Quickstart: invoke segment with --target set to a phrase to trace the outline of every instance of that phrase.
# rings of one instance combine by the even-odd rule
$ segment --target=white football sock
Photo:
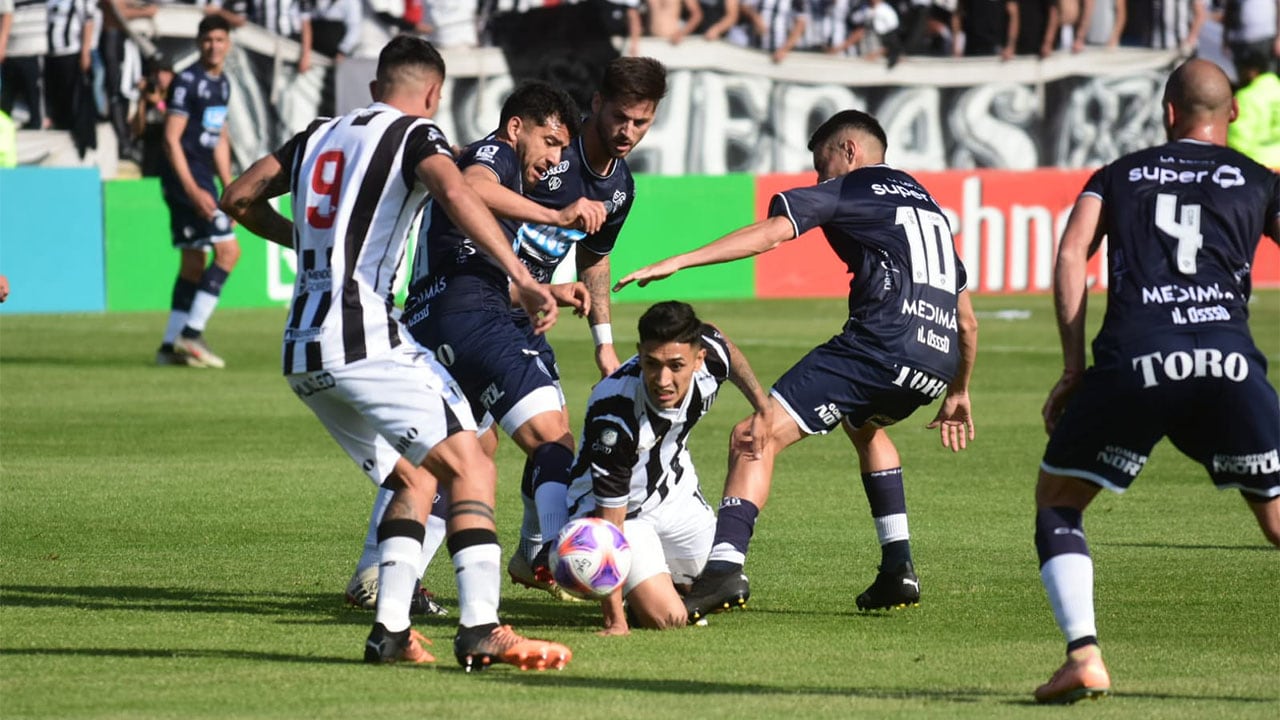
[[[426,524],[426,532],[418,569],[419,579],[424,575],[432,559],[447,536],[447,524],[445,520],[435,515],[429,515]]]
[[[410,625],[410,602],[418,577],[417,570],[422,544],[414,538],[399,535],[385,539],[379,546],[381,560],[379,566],[379,588],[375,620],[384,625],[388,631],[395,632],[407,629]]]
[[[377,565],[379,560],[378,537],[377,529],[381,521],[386,509],[394,495],[394,491],[384,488],[379,488],[375,496],[364,542],[361,556],[356,567],[356,572]]]
[[[193,301],[185,326],[196,332],[203,332],[219,301],[219,297],[203,290],[198,290]]]
[[[498,611],[501,579],[500,570],[501,548],[496,542],[465,547],[453,555],[452,560],[455,570],[460,610],[459,624],[466,627],[498,622]]]
[[[567,492],[569,486],[556,482],[544,482],[535,489],[535,500],[539,522],[540,534],[544,539],[549,540],[556,538],[559,532],[568,521]]]
[[[1057,623],[1068,643],[1083,637],[1097,635],[1093,597],[1094,572],[1091,557],[1075,552],[1052,557],[1041,566],[1041,578]]]
[[[879,543],[882,546],[892,542],[900,541],[909,539],[908,522],[906,513],[901,513],[873,518]]]

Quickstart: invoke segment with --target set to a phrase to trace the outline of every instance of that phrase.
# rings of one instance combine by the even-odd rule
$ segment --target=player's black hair
[[[384,90],[394,82],[394,76],[399,69],[414,66],[428,69],[438,73],[443,78],[445,74],[445,62],[436,48],[429,42],[417,36],[403,34],[395,37],[380,51],[376,73],[376,83]]]
[[[821,147],[841,131],[847,129],[855,129],[869,134],[876,138],[881,145],[882,149],[887,149],[887,137],[881,125],[875,117],[867,113],[856,110],[845,110],[837,113],[821,124],[813,134],[807,146],[811,152]]]
[[[678,301],[664,301],[651,306],[639,319],[638,330],[641,343],[655,342],[662,343],[672,342],[689,344],[695,347],[701,347],[701,334],[703,324],[689,304]]]
[[[504,102],[500,117],[500,127],[505,128],[510,118],[519,117],[542,126],[552,119],[557,120],[568,129],[570,136],[578,135],[581,123],[581,115],[576,103],[568,93],[542,81],[529,81],[518,87]]]
[[[212,31],[221,30],[230,34],[232,28],[230,22],[223,16],[216,14],[205,15],[198,25],[197,34],[197,38],[203,37]]]
[[[656,103],[664,97],[667,91],[667,72],[665,66],[656,59],[648,57],[619,57],[610,62],[607,67],[599,91],[601,98],[607,102],[633,103],[640,101],[651,101]]]

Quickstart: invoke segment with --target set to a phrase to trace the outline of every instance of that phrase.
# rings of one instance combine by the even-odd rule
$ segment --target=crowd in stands
[[[1047,56],[1090,48],[1141,47],[1195,53],[1209,36],[1229,75],[1236,77],[1233,57],[1246,57],[1251,68],[1261,64],[1273,71],[1280,52],[1280,0],[581,0],[599,8],[602,31],[614,35],[621,52],[637,55],[641,36],[658,37],[676,44],[691,36],[763,51],[779,64],[792,54],[809,52],[882,61],[893,67],[903,56],[982,57]],[[0,109],[25,129],[51,128],[91,134],[98,115],[109,120],[117,135],[121,158],[141,161],[142,140],[162,110],[165,77],[172,73],[159,57],[144,57],[123,28],[129,20],[154,16],[158,6],[183,0],[0,0]],[[513,4],[510,0],[185,0],[228,19],[234,28],[251,22],[301,45],[297,71],[307,73],[317,53],[338,62],[351,55],[375,55],[378,47],[364,47],[370,24],[386,35],[403,32],[423,35],[443,49],[489,45],[488,20]],[[101,100],[92,92],[94,73],[102,80]],[[546,0],[525,1],[519,7],[541,6]]]

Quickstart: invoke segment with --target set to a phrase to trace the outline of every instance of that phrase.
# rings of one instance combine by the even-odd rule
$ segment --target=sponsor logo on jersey
[[[1229,291],[1222,291],[1216,283],[1209,286],[1194,286],[1166,285],[1142,288],[1142,304],[1187,303],[1202,303],[1226,299],[1234,299],[1234,294]]]
[[[1212,181],[1225,189],[1233,187],[1242,186],[1246,184],[1242,171],[1238,167],[1232,166],[1220,166],[1213,172]]]
[[[1213,306],[1193,307],[1184,308],[1174,307],[1171,311],[1171,321],[1176,325],[1196,324],[1210,322],[1229,322],[1232,318],[1229,310],[1221,305],[1211,305]]]
[[[1225,189],[1242,186],[1246,184],[1241,168],[1235,166],[1223,165],[1210,172],[1209,170],[1177,170],[1156,166],[1144,166],[1129,169],[1128,180],[1132,182],[1154,181],[1160,184],[1192,184],[1204,182],[1206,177],[1212,182]]]
[[[1131,362],[1132,369],[1141,371],[1143,379],[1143,389],[1160,385],[1162,380],[1181,381],[1190,378],[1225,378],[1235,382],[1243,382],[1249,375],[1249,365],[1242,353],[1234,352],[1224,354],[1216,348],[1197,348],[1190,351],[1175,351],[1167,354],[1154,352],[1134,357]]]
[[[934,332],[932,328],[927,329],[923,326],[917,326],[916,342],[943,353],[949,353],[950,347],[950,338],[946,336]]]
[[[597,441],[593,443],[592,449],[600,454],[608,455],[612,453],[619,439],[619,434],[617,430],[613,428],[607,428],[602,430]]]
[[[483,162],[487,162],[492,163],[499,150],[499,145],[485,145],[478,148],[477,149],[474,156],[476,161]]]
[[[893,385],[918,391],[927,397],[935,399],[943,394],[948,384],[943,380],[923,371],[902,364],[897,376],[893,381]]]
[[[1132,477],[1136,477],[1147,461],[1148,457],[1125,448],[1109,445],[1097,453],[1097,460]]]
[[[561,178],[557,177],[550,177],[547,181],[547,183],[549,190],[554,191],[558,190],[562,186],[563,182]]]
[[[606,207],[606,212],[612,212],[614,208],[621,207],[626,202],[627,194],[620,190],[618,190],[613,193],[611,200],[613,204],[613,208],[608,207],[608,202],[605,203]]]
[[[326,372],[320,372],[306,377],[291,383],[291,387],[297,396],[301,398],[305,398],[315,394],[335,387],[336,381],[330,373]]]
[[[565,173],[569,168],[570,164],[568,160],[562,160],[562,161],[545,172],[540,178],[540,180],[547,180],[553,176]],[[560,186],[557,184],[556,186],[550,189],[555,189]]]
[[[1268,475],[1280,472],[1280,450],[1273,449],[1267,452],[1242,455],[1214,455],[1212,459],[1213,472],[1217,473],[1222,472],[1239,475]]]
[[[447,367],[451,366],[454,362],[456,358],[455,352],[451,345],[447,344],[441,344],[436,350],[436,357],[438,362]]]
[[[957,331],[957,323],[954,311],[946,308],[940,307],[923,300],[904,299],[901,310],[902,314],[911,315],[952,331]]]
[[[921,200],[931,201],[932,199],[927,193],[916,187],[890,180],[888,183],[873,183],[871,186],[872,193],[878,196],[893,195]]]

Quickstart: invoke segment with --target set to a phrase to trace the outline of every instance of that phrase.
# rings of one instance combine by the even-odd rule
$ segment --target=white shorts
[[[647,579],[663,573],[669,573],[676,584],[690,584],[701,572],[711,551],[715,532],[716,520],[714,512],[699,496],[686,496],[675,502],[668,500],[652,511],[624,522],[623,530],[632,550],[632,566],[623,587],[624,596]]]
[[[400,456],[419,466],[434,446],[452,434],[476,429],[470,406],[457,385],[432,354],[411,343],[405,343],[386,355],[359,361],[342,367],[310,373],[296,373],[285,376],[291,387],[315,414],[331,435],[377,486],[389,475]]]

